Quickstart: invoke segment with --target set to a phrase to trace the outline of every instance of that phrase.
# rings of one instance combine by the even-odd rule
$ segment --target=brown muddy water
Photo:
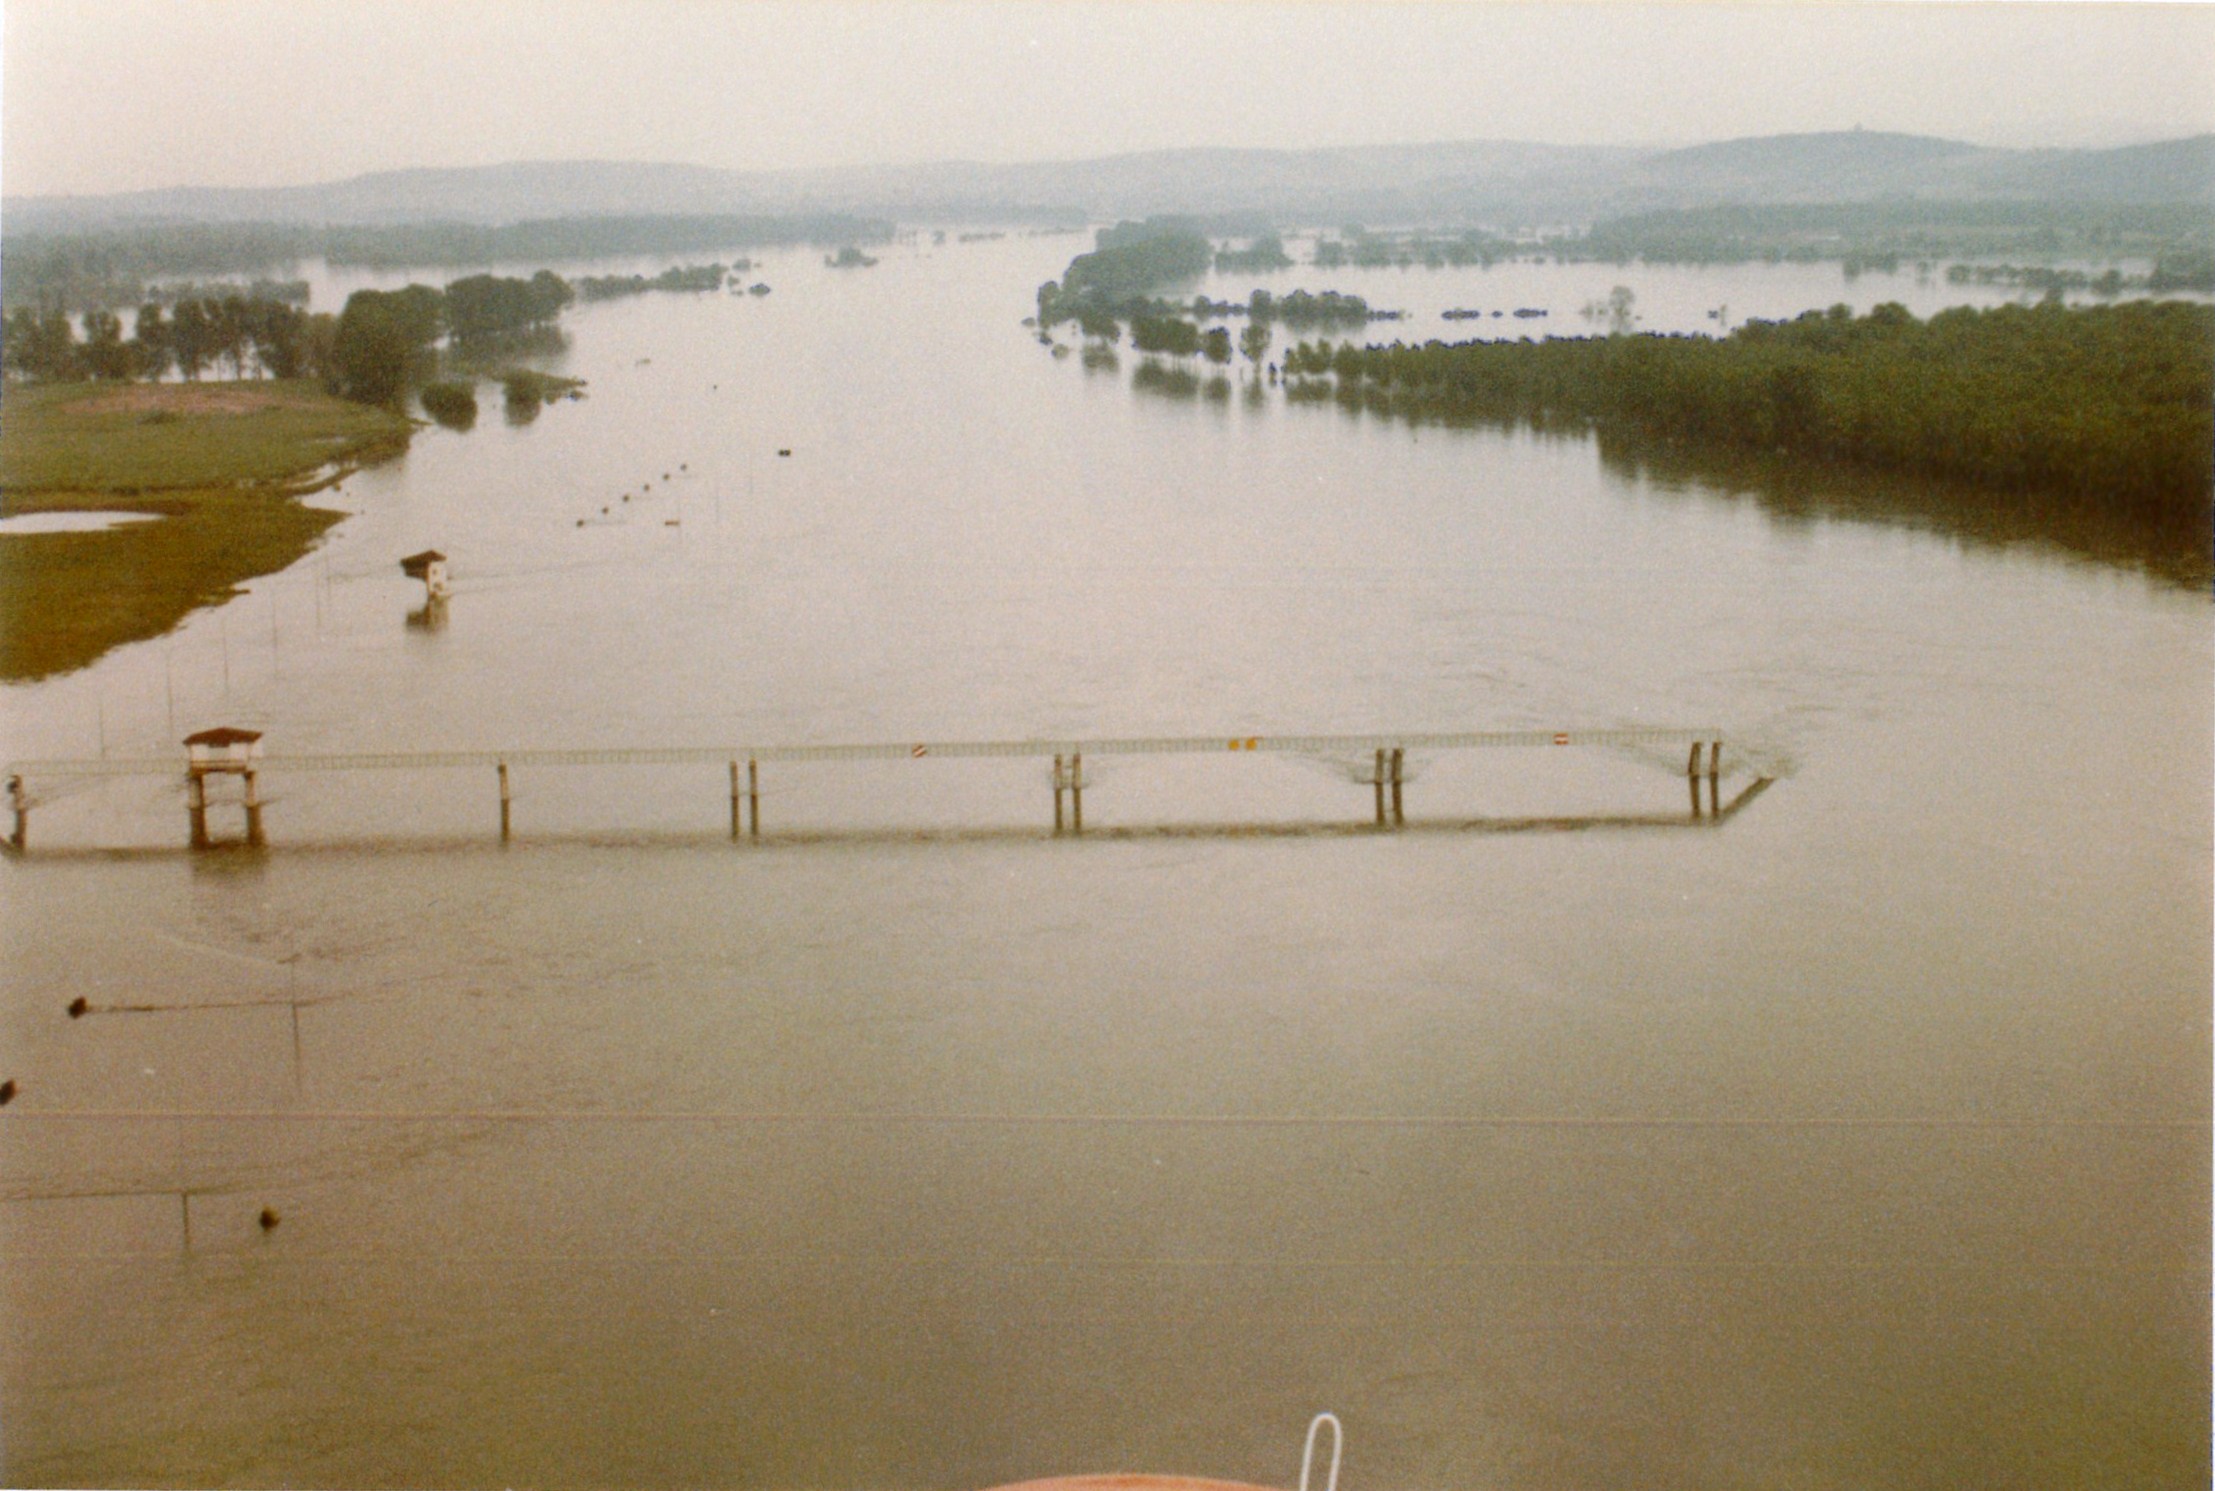
[[[721,768],[562,768],[520,773],[507,847],[489,771],[270,777],[269,850],[185,855],[182,787],[146,779],[40,790],[29,855],[0,864],[4,1075],[21,1087],[0,1117],[0,1466],[9,1484],[973,1488],[1049,1474],[1140,1468],[1289,1484],[1313,1412],[1345,1420],[1345,1487],[2204,1486],[2208,1465],[2211,643],[2206,595],[1979,524],[1860,520],[1603,458],[1590,437],[1410,427],[1256,391],[1169,398],[1040,347],[1016,324],[1076,239],[892,247],[866,272],[772,256],[772,297],[648,297],[572,310],[566,370],[590,387],[527,424],[426,431],[404,459],[344,484],[351,519],[294,570],[82,673],[2,694],[9,757],[137,752],[218,722],[264,729],[272,752],[1717,724],[1777,783],[1721,825],[1691,819],[1679,760],[1511,751],[1415,761],[1406,832],[1375,834],[1355,760],[1088,760],[1087,838],[1055,840],[1040,762],[779,766],[764,779],[765,840],[732,845]],[[1300,278],[1418,311],[1417,336],[1449,305],[1579,304],[1624,281],[1664,320],[1948,293],[1818,268],[1705,272],[1525,267]],[[437,627],[395,561],[428,545],[452,555],[456,591]]]

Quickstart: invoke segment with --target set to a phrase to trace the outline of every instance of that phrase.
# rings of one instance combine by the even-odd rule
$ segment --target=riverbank
[[[10,385],[0,426],[0,517],[69,511],[137,513],[157,517],[93,532],[0,533],[0,682],[26,682],[84,667],[114,646],[161,635],[193,610],[232,595],[243,582],[292,565],[343,513],[307,506],[301,498],[334,484],[349,471],[405,450],[414,425],[393,412],[330,397],[310,382],[262,380],[235,383]]]

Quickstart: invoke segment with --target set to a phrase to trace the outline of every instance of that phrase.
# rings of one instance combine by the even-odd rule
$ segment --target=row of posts
[[[220,772],[242,776],[248,845],[260,848],[264,842],[256,775],[252,769],[228,766],[213,769],[195,768],[188,773],[188,805],[193,849],[208,848],[206,776]],[[1055,833],[1083,833],[1082,755],[1054,756],[1052,779]],[[1377,826],[1404,825],[1404,749],[1377,749],[1372,774]],[[759,761],[747,760],[742,788],[739,762],[729,762],[731,838],[761,836]],[[1719,783],[1723,741],[1693,743],[1686,766],[1693,817],[1702,816],[1700,784],[1705,766],[1708,815],[1719,814]],[[26,848],[29,802],[22,776],[11,775],[6,785],[13,821],[7,845],[19,854]],[[499,796],[500,838],[506,843],[512,832],[512,793],[508,764],[496,765]]]

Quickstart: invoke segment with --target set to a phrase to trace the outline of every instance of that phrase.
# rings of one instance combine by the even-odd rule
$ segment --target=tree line
[[[586,276],[575,281],[575,290],[584,301],[598,301],[654,292],[710,292],[723,289],[727,276],[743,272],[753,267],[750,260],[742,258],[727,267],[720,263],[692,266],[674,266],[651,278],[638,274],[623,276]]]
[[[309,226],[260,223],[135,226],[71,233],[10,233],[0,236],[0,259],[7,266],[0,287],[6,309],[27,305],[39,311],[125,310],[159,296],[148,288],[165,277],[257,274],[318,257],[332,265],[379,268],[456,267],[518,261],[560,262],[632,254],[672,254],[761,247],[885,242],[894,234],[890,221],[837,214],[780,216],[728,215],[553,218],[498,225],[451,223]]]
[[[2028,492],[2058,493],[2198,532],[2205,529],[2215,482],[2215,308],[2177,301],[2070,308],[2058,304],[1946,310],[1923,322],[1895,303],[1857,317],[1844,305],[1784,322],[1748,322],[1725,339],[1652,335],[1359,347],[1300,343],[1283,360],[1287,377],[1387,411],[1418,415],[1575,420],[1667,439],[1748,447]]]
[[[12,373],[42,381],[162,379],[172,373],[193,381],[209,370],[235,377],[320,378],[332,392],[369,404],[391,403],[422,373],[421,360],[444,338],[458,351],[498,345],[507,337],[551,327],[575,295],[569,283],[543,269],[527,279],[473,274],[439,288],[415,283],[395,291],[357,290],[336,317],[280,301],[239,295],[180,301],[171,309],[152,301],[140,306],[127,339],[119,315],[104,309],[84,313],[81,328],[62,310],[19,307],[7,314],[0,340],[0,358]]]
[[[86,312],[81,331],[63,311],[19,307],[7,314],[0,338],[0,359],[9,371],[43,382],[159,379],[174,371],[186,379],[198,379],[204,370],[227,371],[231,377],[296,378],[324,365],[330,349],[332,318],[310,316],[303,308],[280,301],[235,295],[181,300],[169,307],[152,300],[137,309],[131,336],[124,337],[121,317],[109,310]]]

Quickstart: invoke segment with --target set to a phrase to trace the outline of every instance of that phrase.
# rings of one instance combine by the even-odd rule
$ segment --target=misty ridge
[[[1077,161],[1000,164],[962,162],[754,172],[670,163],[566,161],[382,172],[318,185],[253,189],[182,187],[98,196],[7,197],[0,205],[9,235],[58,234],[167,223],[378,224],[429,221],[483,224],[584,216],[831,214],[1061,224],[1172,213],[1264,219],[1538,227],[1631,213],[1752,203],[1801,204],[1895,201],[2188,205],[2215,213],[2215,134],[2111,149],[2004,149],[1911,134],[1854,130],[1739,139],[1668,150],[1490,141],[1297,150],[1214,148],[1156,151]]]

